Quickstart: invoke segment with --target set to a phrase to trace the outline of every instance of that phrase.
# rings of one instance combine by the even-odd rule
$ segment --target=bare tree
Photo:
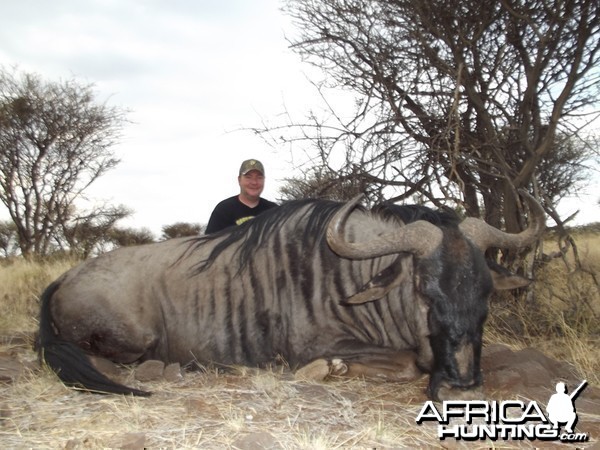
[[[75,203],[95,180],[117,165],[118,161],[111,149],[119,135],[124,118],[124,112],[120,109],[97,103],[91,85],[82,85],[74,81],[58,82],[45,82],[37,75],[2,69],[0,71],[0,199],[7,209],[16,228],[18,242],[22,255],[27,256],[34,254],[43,255],[52,250],[52,244],[65,238],[61,233],[66,229],[75,225],[71,222],[77,218]],[[99,217],[113,212],[97,209],[94,214]]]
[[[343,178],[336,172],[322,167],[314,167],[301,178],[289,178],[285,180],[286,183],[279,189],[282,196],[282,200],[291,200],[309,198],[322,199],[326,199],[338,201],[346,201],[361,193],[368,193],[370,186],[364,177],[353,177],[351,176]]]
[[[17,248],[16,235],[16,228],[11,221],[0,221],[0,251],[3,258],[8,258],[14,256],[16,253]]]
[[[297,24],[298,33],[291,45],[306,61],[322,69],[328,78],[322,83],[315,83],[326,103],[325,113],[313,112],[305,122],[291,121],[282,125],[258,130],[278,143],[301,140],[312,142],[324,171],[336,171],[341,179],[362,178],[377,199],[401,200],[419,194],[438,206],[451,202],[462,206],[469,216],[484,216],[489,223],[517,232],[524,225],[522,212],[518,209],[516,188],[550,192],[555,200],[578,179],[583,160],[581,152],[573,152],[575,135],[596,115],[593,111],[597,107],[600,73],[597,69],[600,31],[600,3],[595,0],[465,0],[288,0],[286,10]],[[338,111],[335,100],[328,97],[328,87],[341,88],[356,95],[355,111]],[[577,170],[562,171],[560,181],[553,177],[566,164]]]

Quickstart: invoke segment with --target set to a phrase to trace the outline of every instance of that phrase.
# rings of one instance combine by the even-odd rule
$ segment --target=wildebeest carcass
[[[333,374],[353,376],[361,375],[400,380],[417,377],[418,369],[430,373],[428,394],[436,400],[443,392],[466,390],[481,385],[480,360],[483,327],[488,311],[488,298],[494,286],[504,289],[525,286],[529,281],[487,264],[483,253],[490,247],[518,249],[534,242],[544,228],[544,211],[530,195],[522,193],[529,207],[529,227],[519,234],[508,234],[472,217],[461,222],[456,217],[424,208],[380,207],[369,211],[357,206],[360,197],[346,204],[324,201],[293,201],[263,214],[244,225],[212,235],[168,240],[160,243],[118,249],[85,262],[62,275],[45,290],[41,302],[39,354],[66,384],[90,391],[141,394],[147,393],[111,382],[92,367],[86,353],[103,356],[121,364],[152,359],[187,364],[194,361],[201,364],[261,366],[282,358],[294,369],[323,363]]]

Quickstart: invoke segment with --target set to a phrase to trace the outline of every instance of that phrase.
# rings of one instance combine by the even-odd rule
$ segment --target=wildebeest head
[[[341,256],[353,259],[364,259],[404,252],[412,253],[415,257],[414,282],[416,297],[414,301],[423,302],[423,314],[427,315],[427,333],[417,350],[419,367],[430,373],[428,392],[431,398],[438,400],[442,394],[445,398],[454,389],[471,389],[482,384],[480,365],[483,327],[488,311],[488,298],[493,289],[512,289],[529,285],[529,280],[513,275],[496,264],[486,262],[484,254],[488,247],[516,249],[529,245],[536,240],[544,227],[544,209],[530,196],[523,191],[530,213],[530,226],[519,234],[505,233],[478,219],[468,218],[461,222],[450,220],[441,223],[419,220],[401,226],[393,233],[376,237],[368,242],[348,242],[344,234],[344,224],[360,197],[348,203],[338,212],[329,225],[327,236],[330,247]],[[360,303],[380,298],[382,292],[388,293],[391,289],[384,286],[377,286],[378,295],[371,296],[362,294],[349,303]],[[395,215],[393,208],[388,210],[388,215]]]

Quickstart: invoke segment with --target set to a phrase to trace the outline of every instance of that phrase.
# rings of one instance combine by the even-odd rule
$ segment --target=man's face
[[[238,177],[238,180],[240,187],[242,195],[243,195],[250,199],[257,200],[260,196],[264,188],[264,184],[265,178],[263,174],[257,170],[252,170],[247,173]]]

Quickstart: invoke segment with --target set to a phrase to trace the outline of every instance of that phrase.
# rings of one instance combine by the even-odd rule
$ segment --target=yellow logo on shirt
[[[248,221],[249,220],[253,219],[256,216],[247,216],[236,220],[236,225],[238,225],[238,226]]]

